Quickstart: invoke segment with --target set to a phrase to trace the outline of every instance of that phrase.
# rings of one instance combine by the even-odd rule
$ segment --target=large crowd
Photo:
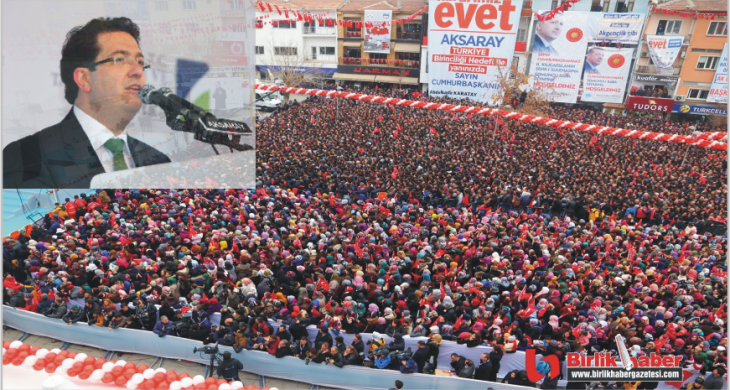
[[[279,356],[297,356],[305,364],[362,365],[411,373],[446,369],[461,377],[496,381],[503,355],[532,348],[565,361],[567,352],[600,351],[616,353],[615,335],[623,335],[633,357],[657,353],[682,356],[682,365],[699,370],[706,389],[721,388],[726,368],[727,237],[707,230],[708,224],[725,222],[727,162],[722,152],[668,143],[582,133],[504,119],[321,98],[290,104],[257,125],[257,180],[262,184],[257,190],[102,190],[61,203],[38,224],[3,239],[3,303],[71,323],[144,330]],[[438,354],[443,341],[453,341],[467,348],[483,345],[494,347],[476,362],[454,354],[451,367],[437,367]],[[524,371],[516,371],[498,379],[512,384],[531,385]],[[405,349],[404,337],[427,337],[414,352]],[[309,337],[308,324],[320,328],[316,337]],[[587,383],[568,383],[569,388],[586,389]],[[347,346],[341,333],[357,335]],[[649,389],[657,383],[625,384]],[[373,334],[373,341],[364,344],[362,334]],[[556,383],[545,381],[542,388],[555,388]],[[276,330],[267,320],[280,321]],[[220,313],[220,325],[210,320]]]

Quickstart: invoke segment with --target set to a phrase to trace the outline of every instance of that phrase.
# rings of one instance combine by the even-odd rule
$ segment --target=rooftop
[[[665,8],[670,10],[704,12],[727,12],[728,8],[728,3],[724,0],[672,0],[658,5],[662,8]]]
[[[428,6],[428,0],[401,0],[402,5],[399,9],[397,0],[349,0],[340,10],[344,12],[361,12],[365,10],[392,10],[393,12],[406,13],[412,14],[420,10],[421,7]]]

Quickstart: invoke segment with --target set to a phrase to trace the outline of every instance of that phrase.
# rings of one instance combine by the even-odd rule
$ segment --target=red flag
[[[332,194],[329,198],[329,202],[331,207],[334,207],[335,205],[335,198]]]
[[[435,257],[438,258],[442,257],[445,253],[446,252],[442,249],[439,249],[436,254]]]
[[[430,133],[436,135],[438,134],[436,130],[432,127],[430,127]]]
[[[633,300],[629,311],[629,316],[633,316],[634,315],[635,307],[635,300]]]
[[[316,123],[314,118],[312,115],[311,119],[311,123],[314,124]]]
[[[375,127],[374,132],[374,134],[379,134],[380,130],[378,127]]]
[[[549,149],[553,149],[555,145],[555,141],[552,141],[550,146]]]
[[[394,169],[391,175],[392,179],[396,179],[399,172],[398,171],[397,167],[394,167]]]
[[[378,116],[377,119],[378,121],[382,121],[383,119],[383,118],[382,114]]]
[[[460,327],[462,323],[462,316],[459,316],[457,320],[455,321],[454,328],[453,326],[454,331],[457,331]]]
[[[399,134],[399,131],[397,130],[396,129],[393,135],[394,138],[397,138]]]
[[[446,297],[445,290],[443,283],[443,280],[440,284],[441,299],[443,300]]]
[[[525,286],[520,294],[518,298],[518,300],[523,300],[528,299],[532,296],[531,293],[526,293],[526,287],[528,286]]]
[[[469,206],[469,202],[468,195],[465,195],[463,199],[462,198],[462,203],[466,205],[467,206]]]

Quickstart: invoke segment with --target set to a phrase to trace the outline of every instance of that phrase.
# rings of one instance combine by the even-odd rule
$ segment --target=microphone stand
[[[215,145],[227,146],[232,154],[233,150],[240,151],[252,150],[254,148],[246,144],[241,145],[240,142],[241,135],[249,135],[253,133],[247,124],[241,122],[219,119],[203,110],[204,116],[194,111],[182,108],[179,114],[173,114],[166,112],[166,123],[172,130],[185,132],[194,133],[194,139],[211,145],[216,155],[221,155]]]

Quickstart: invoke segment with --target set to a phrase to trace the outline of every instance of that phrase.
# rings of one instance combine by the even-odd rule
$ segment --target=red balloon
[[[84,373],[80,373],[78,376],[79,379],[83,380],[87,380],[90,376],[90,374]]]
[[[20,351],[29,351],[31,348],[31,346],[27,344],[23,344],[17,349]]]
[[[194,386],[194,389],[197,390],[207,390],[207,387],[205,383],[204,382]]]
[[[40,371],[44,369],[45,367],[45,365],[42,360],[38,360],[33,366],[33,369],[37,371]]]
[[[218,385],[220,386],[222,384],[228,384],[228,381],[222,378],[220,379],[218,379],[217,384]]]
[[[119,386],[123,386],[127,384],[128,379],[123,376],[118,376],[114,381],[115,384]],[[169,386],[167,387],[160,387],[163,388],[169,388]]]
[[[170,382],[163,381],[158,384],[157,388],[162,389],[169,389],[170,384],[168,383]]]
[[[70,352],[68,356],[68,358],[75,359],[75,357],[79,354],[76,352]]]
[[[49,352],[45,357],[44,359],[48,362],[55,360],[57,354],[53,352]]]
[[[18,354],[18,353],[17,349],[8,349],[5,354],[4,357],[7,357],[11,359],[15,358]]]
[[[114,366],[111,372],[115,378],[116,377],[122,375],[124,371],[124,368],[120,366]]]
[[[123,375],[127,380],[131,378],[131,377],[137,373],[136,370],[130,368],[130,369],[125,370],[124,374]]]
[[[57,356],[63,356],[65,357],[69,355],[69,351],[65,350],[63,350],[57,354],[59,355]]]
[[[34,355],[38,352],[37,351],[41,349],[41,347],[37,346],[32,346],[29,351],[30,355]]]
[[[25,360],[25,358],[29,356],[29,352],[27,351],[22,351],[16,356],[19,358],[23,360]]]
[[[50,363],[46,365],[45,370],[48,373],[54,373],[56,370],[58,366],[53,363]]]
[[[67,370],[67,374],[69,377],[73,377],[77,375],[78,375],[78,371],[73,368]]]
[[[12,365],[16,366],[20,366],[23,362],[25,360],[18,358],[20,357],[16,357],[12,362]]]
[[[105,383],[109,383],[113,382],[115,378],[114,377],[110,372],[106,372],[108,373],[105,373],[102,379],[102,382]]]
[[[214,384],[210,384],[208,387],[208,390],[218,390],[218,385]]]
[[[86,365],[85,367],[84,365],[83,371],[84,373],[88,373],[91,374],[95,369],[93,365]]]
[[[2,359],[2,364],[5,365],[11,364],[12,360],[6,356],[5,355]]]
[[[149,367],[149,366],[145,364],[143,364],[137,367],[138,372],[142,372],[150,368]]]
[[[182,373],[178,374],[179,379],[182,379],[186,377],[190,377],[191,376],[187,373]]]
[[[125,371],[126,370],[131,369],[136,369],[136,364],[133,362],[127,362],[124,366]]]
[[[217,382],[215,378],[211,377],[209,377],[205,379],[204,383],[209,384],[207,385],[214,384]]]
[[[61,365],[62,363],[66,358],[65,356],[57,355],[55,359],[53,360],[56,365]]]
[[[77,362],[79,361],[75,362],[74,363],[72,367],[75,371],[79,372],[83,370],[84,365],[83,362]]]
[[[96,360],[96,358],[92,356],[88,356],[88,357],[84,359],[84,363],[87,364],[94,364]]]
[[[101,369],[104,363],[105,364],[107,362],[106,359],[101,358],[96,360],[93,365],[94,367],[94,369]]]
[[[166,377],[165,373],[159,372],[158,372],[154,374],[153,379],[157,382],[162,382]]]

